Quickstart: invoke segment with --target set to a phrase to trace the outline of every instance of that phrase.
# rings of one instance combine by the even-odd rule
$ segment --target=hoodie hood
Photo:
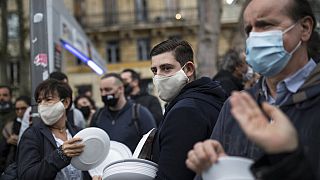
[[[190,98],[197,99],[203,101],[220,109],[221,109],[222,106],[227,97],[225,92],[222,88],[219,82],[209,79],[211,78],[205,77],[203,77],[199,79],[191,82],[186,85],[185,86],[175,98],[170,102],[166,108],[166,112],[168,112],[178,101],[186,98]]]
[[[307,79],[298,91],[298,92],[292,95],[284,105],[290,105],[299,103],[303,102],[307,100],[318,99],[315,97],[320,97],[320,64],[318,63],[316,67],[311,73]]]

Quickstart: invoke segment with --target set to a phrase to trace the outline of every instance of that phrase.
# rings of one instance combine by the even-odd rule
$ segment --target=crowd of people
[[[41,122],[30,124],[29,128],[21,128],[24,121],[29,126],[30,97],[22,96],[17,98],[12,102],[12,89],[8,86],[0,85],[0,172],[4,172],[0,179],[7,179],[6,168],[16,163],[16,178],[21,179],[101,179],[101,176],[90,177],[89,172],[78,170],[70,164],[72,158],[80,155],[85,150],[80,138],[73,138],[74,134],[86,127],[98,127],[107,132],[111,140],[124,143],[133,153],[142,136],[152,129],[157,127],[157,132],[152,145],[152,155],[150,160],[158,164],[158,169],[155,180],[182,180],[202,179],[201,174],[218,161],[221,156],[240,156],[255,160],[250,169],[255,178],[264,180],[283,179],[291,180],[300,179],[320,179],[320,135],[318,131],[320,124],[318,113],[320,105],[320,66],[312,43],[316,34],[316,21],[310,5],[307,0],[251,0],[245,8],[243,14],[244,29],[247,35],[245,52],[232,49],[226,53],[222,59],[219,72],[213,77],[197,77],[193,49],[187,41],[174,39],[165,40],[153,47],[150,53],[151,63],[150,68],[154,76],[153,83],[159,97],[151,95],[141,88],[140,74],[132,69],[125,69],[121,72],[104,74],[100,80],[100,97],[105,106],[97,108],[90,92],[83,92],[73,99],[73,92],[68,83],[68,78],[63,72],[53,72],[48,79],[39,84],[34,93]],[[162,109],[159,99],[167,105]]]

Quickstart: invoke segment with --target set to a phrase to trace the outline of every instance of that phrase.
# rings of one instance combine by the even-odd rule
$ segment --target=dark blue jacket
[[[124,107],[117,113],[115,117],[113,117],[107,107],[103,107],[100,111],[101,112],[97,111],[97,115],[94,115],[90,126],[95,127],[101,128],[107,132],[111,140],[120,142],[128,146],[133,153],[134,151],[142,136],[142,135],[146,133],[153,128],[156,128],[156,123],[151,113],[144,107],[140,105],[139,111],[138,126],[139,129],[134,125],[132,116],[133,116],[132,108],[133,104],[131,101],[127,101]]]
[[[153,149],[153,161],[158,164],[158,170],[156,179],[181,180],[186,180],[193,179],[195,173],[188,169],[185,164],[185,161],[187,157],[187,152],[192,149],[195,143],[209,138],[218,116],[220,110],[226,97],[225,93],[222,89],[218,82],[210,80],[212,79],[205,77],[187,84],[174,99],[173,101],[169,103],[165,110],[164,119],[157,134]]]
[[[317,177],[318,180],[320,176],[320,115],[318,114],[320,111],[320,67],[319,63],[305,82],[300,88],[297,93],[293,94],[280,108],[291,120],[298,132],[299,140],[307,160],[310,164],[313,170],[313,172]],[[264,153],[261,149],[249,141],[230,113],[230,105],[228,100],[224,105],[219,116],[217,123],[213,131],[211,138],[219,141],[224,148],[226,153],[230,155],[241,156],[247,157],[256,160],[262,157]],[[261,89],[261,81],[248,92],[254,97],[258,103],[265,101],[265,99]],[[278,158],[271,160],[274,161],[278,161]]]
[[[26,129],[19,143],[18,148],[18,156],[17,160],[18,170],[18,179],[21,180],[53,180],[56,176],[59,171],[70,164],[71,158],[67,160],[62,158],[59,154],[59,150],[56,144],[56,142],[49,128],[41,121]],[[68,122],[67,127],[71,135],[74,136],[77,130],[75,126],[71,126]],[[83,180],[91,179],[90,175],[86,172],[83,172]]]

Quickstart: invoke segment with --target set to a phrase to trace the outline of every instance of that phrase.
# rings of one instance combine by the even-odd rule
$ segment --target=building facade
[[[152,74],[150,70],[150,61],[149,52],[154,45],[164,40],[171,38],[183,39],[189,41],[196,52],[199,23],[198,1],[182,0],[75,0],[71,1],[65,0],[66,5],[73,13],[75,17],[85,30],[100,53],[107,63],[107,68],[109,72],[120,72],[126,68],[131,68],[141,73],[143,80],[142,86],[152,91]],[[99,77],[92,73],[91,70],[80,62],[74,57],[65,53],[67,58],[65,69],[70,79],[70,83],[76,88],[83,86],[87,86],[91,87],[94,93],[95,99],[99,99]],[[232,40],[234,34],[239,28],[238,22],[242,7],[242,3],[237,3],[231,4],[223,3],[222,24],[222,28],[220,36],[219,48],[221,56],[231,45]]]
[[[131,68],[141,73],[144,87],[152,90],[152,74],[150,70],[150,60],[149,53],[151,48],[156,44],[164,40],[171,38],[185,39],[190,42],[196,53],[198,42],[199,16],[197,0],[64,0],[65,5],[81,25],[91,40],[102,57],[106,60],[108,72],[120,72],[126,68]],[[24,42],[26,56],[21,56],[19,42],[21,33],[17,24],[18,11],[17,0],[7,0],[7,4],[8,46],[8,58],[5,60],[1,58],[0,69],[6,69],[6,73],[1,73],[1,79],[5,79],[7,83],[17,90],[30,88],[30,86],[21,86],[22,83],[30,84],[30,72],[26,71],[30,65],[28,63],[28,53],[30,46],[30,41],[28,37],[29,31],[29,0],[20,0],[23,4],[23,18],[25,37],[25,44]],[[92,89],[94,99],[101,105],[99,89],[99,79],[101,78],[79,60],[64,49],[63,54],[63,67],[62,71],[66,73],[70,80],[70,84],[76,93],[78,87],[86,86]],[[239,24],[239,20],[243,4],[247,0],[223,0],[221,23],[221,30],[219,40],[219,55],[223,55],[229,48],[234,46],[235,36],[242,29]],[[320,13],[319,0],[311,0],[318,18]],[[0,30],[0,36],[3,40],[3,26]],[[245,43],[239,43],[242,47]],[[3,17],[0,21],[3,22]]]

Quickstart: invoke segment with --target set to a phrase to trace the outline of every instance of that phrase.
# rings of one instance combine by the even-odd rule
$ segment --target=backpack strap
[[[140,116],[140,106],[142,105],[135,103],[133,103],[132,108],[132,122],[133,122],[135,127],[137,131],[139,136],[141,137],[143,136],[140,128],[140,124],[139,120]]]

